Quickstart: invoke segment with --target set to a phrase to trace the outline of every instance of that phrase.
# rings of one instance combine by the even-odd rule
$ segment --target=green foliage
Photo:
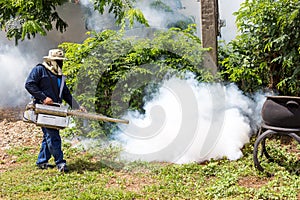
[[[97,10],[102,14],[104,13],[105,9],[108,5],[109,8],[108,9],[109,12],[114,14],[116,18],[117,23],[121,23],[125,16],[125,12],[126,8],[127,10],[132,8],[132,1],[128,0],[122,1],[124,0],[97,0],[95,1],[94,2],[94,6],[95,10]]]
[[[155,9],[157,10],[161,10],[165,12],[172,12],[174,11],[170,8],[171,7],[167,5],[160,0],[156,0],[152,2],[151,1],[150,7]]]
[[[67,28],[67,24],[59,17],[57,11],[56,13],[55,7],[62,5],[66,1],[61,0],[45,1],[40,0],[38,1],[28,0],[30,1],[18,0],[19,1],[11,0],[0,1],[0,10],[1,8],[0,17],[0,23],[1,29],[7,31],[7,36],[9,39],[14,38],[16,43],[20,40],[24,40],[26,37],[30,39],[32,35],[34,38],[36,34],[46,35],[46,31],[52,30],[54,23],[57,30],[63,31]]]
[[[60,17],[56,10],[57,7],[69,1],[66,0],[55,0],[51,1],[41,0],[35,1],[31,0],[27,1],[23,0],[4,0],[0,2],[0,27],[7,32],[7,38],[11,39],[15,38],[15,43],[17,44],[19,40],[29,39],[36,36],[38,34],[45,36],[47,32],[53,29],[53,25],[59,32],[64,32],[68,26],[66,22]],[[109,12],[114,14],[116,19],[116,24],[125,24],[127,18],[131,27],[136,21],[147,26],[148,26],[147,21],[140,10],[133,6],[134,1],[128,0],[125,1],[121,0],[94,0],[94,9],[103,14],[106,7],[109,7]]]
[[[156,31],[151,37],[151,39],[145,38],[138,39],[125,36],[123,32],[118,32],[109,30],[99,33],[95,33],[82,44],[78,45],[67,43],[62,44],[61,47],[65,49],[66,55],[69,59],[65,64],[65,69],[64,73],[68,76],[68,83],[79,101],[90,111],[94,111],[108,116],[119,117],[129,109],[137,110],[143,112],[144,99],[150,100],[160,83],[167,78],[173,75],[181,75],[187,72],[193,72],[198,80],[204,81],[208,81],[212,80],[212,76],[209,71],[201,67],[202,61],[202,53],[207,50],[202,48],[200,39],[194,35],[196,27],[192,25],[187,29],[183,31],[177,28],[170,29],[169,31]],[[109,124],[100,124],[100,126],[105,128],[104,126]]]
[[[167,27],[169,28],[174,27],[182,29],[186,29],[189,25],[194,23],[195,22],[194,19],[190,18],[186,18],[185,20],[180,20],[172,23],[168,23]]]
[[[237,18],[236,23],[241,34],[234,40],[228,43],[225,48],[220,51],[222,53],[221,60],[221,69],[224,79],[231,81],[236,82],[246,91],[252,91],[261,88],[267,87],[273,90],[277,90],[280,94],[287,95],[299,95],[299,65],[300,57],[299,53],[300,39],[299,30],[300,32],[300,26],[298,22],[300,19],[300,12],[299,14],[300,4],[298,0],[246,0],[236,14]]]
[[[119,147],[114,148],[110,146],[98,145],[91,148],[94,151],[84,151],[73,147],[69,144],[63,143],[65,155],[71,172],[63,174],[58,173],[56,169],[40,170],[35,167],[36,154],[32,152],[39,152],[38,147],[32,147],[20,146],[9,150],[7,154],[13,156],[15,161],[13,165],[1,165],[0,188],[0,199],[102,199],[271,199],[284,199],[295,200],[299,198],[300,184],[299,176],[292,173],[281,167],[277,167],[276,172],[273,177],[268,177],[264,174],[258,172],[254,167],[252,153],[254,140],[250,140],[252,141],[243,149],[244,157],[236,161],[230,161],[226,159],[214,160],[204,163],[176,164],[152,162],[142,162],[136,161],[130,163],[124,160],[118,159]],[[285,150],[276,148],[280,154],[284,154],[288,157]],[[101,144],[101,142],[95,140],[95,142]],[[271,148],[274,143],[270,143]]]
[[[190,24],[195,24],[195,19],[192,17],[188,17],[185,15],[184,15],[177,11],[178,8],[172,8],[164,2],[160,0],[154,0],[150,3],[149,7],[157,11],[158,12],[163,13],[163,16],[169,16],[166,18],[169,18],[171,20],[166,22],[166,27],[169,28],[179,28],[183,30],[188,28]],[[180,0],[176,0],[171,4],[181,4],[181,2]],[[177,19],[177,21],[174,21],[174,19]]]
[[[147,27],[149,27],[148,21],[146,19],[143,14],[141,10],[136,8],[133,8],[126,10],[125,15],[126,16],[121,24],[123,27],[124,29],[126,24],[125,22],[127,21],[129,22],[129,26],[132,28],[135,23],[136,22],[137,22],[146,26]]]

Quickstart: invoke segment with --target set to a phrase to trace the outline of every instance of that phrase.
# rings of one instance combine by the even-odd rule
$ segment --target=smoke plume
[[[158,93],[154,99],[145,103],[145,114],[131,111],[124,118],[130,119],[130,124],[126,126],[120,126],[120,130],[114,135],[124,147],[123,157],[130,160],[165,161],[179,163],[199,162],[213,158],[217,159],[225,156],[232,160],[242,157],[241,147],[248,142],[252,133],[256,131],[260,121],[260,111],[264,96],[259,94],[254,97],[245,96],[235,85],[211,84],[199,83],[189,74],[186,79],[172,78],[164,82]],[[86,28],[99,31],[109,28],[115,29],[114,20],[110,14],[103,16],[93,10],[90,3],[86,0],[82,2],[81,13],[77,10],[81,7],[73,4],[67,4],[61,8],[64,16],[69,25],[69,32],[61,34],[54,31],[49,33],[46,38],[39,37],[30,41],[26,41],[16,47],[12,42],[8,42],[4,37],[0,36],[1,44],[0,50],[1,72],[0,77],[1,81],[0,88],[0,107],[7,106],[21,106],[30,97],[24,89],[24,81],[31,68],[40,61],[43,56],[47,55],[49,48],[56,48],[59,43],[67,41],[72,42],[80,42],[84,40]],[[163,28],[172,19],[167,19],[168,14],[162,14],[151,9],[146,1],[141,1],[140,6],[152,26]],[[226,19],[227,27],[221,30],[230,30],[222,33],[225,40],[232,39],[236,33],[232,31],[234,22],[233,11],[231,2],[229,6],[221,0],[220,8],[221,18]],[[196,22],[198,22],[200,11],[199,2],[191,2],[184,0],[180,7],[170,4],[172,8],[179,9],[181,13],[188,13],[195,17]],[[173,0],[163,1],[172,4]],[[241,0],[234,5],[240,4]],[[174,20],[174,15],[170,16]]]
[[[0,107],[13,107],[21,105],[26,101],[26,93],[24,89],[25,75],[28,71],[28,66],[31,66],[30,62],[31,58],[24,54],[20,49],[7,44],[8,45],[2,45],[0,49],[0,55],[1,69],[0,78],[1,82],[0,87]]]
[[[124,118],[129,119],[130,124],[120,126],[120,131],[116,133],[116,137],[121,143],[124,148],[123,157],[129,160],[160,161],[164,161],[178,163],[201,162],[212,158],[216,159],[226,157],[231,160],[236,160],[242,156],[241,149],[258,127],[260,122],[260,110],[265,96],[257,94],[255,98],[246,97],[234,84],[224,85],[218,84],[199,83],[190,76],[184,80],[175,78],[165,81],[156,97],[151,101],[146,103],[144,108],[146,112],[142,114],[132,111],[128,113]]]

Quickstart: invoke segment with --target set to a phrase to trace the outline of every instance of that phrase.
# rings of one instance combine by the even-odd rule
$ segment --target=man
[[[25,83],[25,87],[29,93],[33,96],[35,103],[40,103],[50,105],[54,103],[60,103],[64,100],[74,109],[80,109],[85,112],[85,109],[79,105],[76,101],[72,96],[68,88],[64,82],[65,77],[62,74],[63,61],[66,59],[62,50],[58,49],[53,49],[49,51],[49,55],[44,57],[44,62],[34,67],[30,73]],[[36,164],[39,168],[44,169],[51,167],[55,167],[48,163],[49,159],[53,156],[57,167],[60,172],[64,172],[68,171],[67,165],[62,151],[61,138],[58,130],[54,129],[42,127],[43,135],[43,139],[38,157]]]

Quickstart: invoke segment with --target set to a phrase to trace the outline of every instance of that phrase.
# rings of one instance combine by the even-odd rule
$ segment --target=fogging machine
[[[69,123],[69,116],[73,116],[86,119],[109,122],[120,123],[128,124],[130,122],[127,120],[112,118],[100,114],[96,114],[84,112],[77,110],[69,110],[67,106],[63,106],[62,104],[58,104],[56,103],[52,105],[36,104],[28,104],[25,111],[23,115],[23,121],[31,123],[34,123],[39,126],[48,128],[61,129],[68,127]]]

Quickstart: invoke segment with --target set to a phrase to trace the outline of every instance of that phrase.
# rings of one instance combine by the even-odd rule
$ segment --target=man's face
[[[63,60],[55,60],[58,66],[61,68],[63,67]]]

